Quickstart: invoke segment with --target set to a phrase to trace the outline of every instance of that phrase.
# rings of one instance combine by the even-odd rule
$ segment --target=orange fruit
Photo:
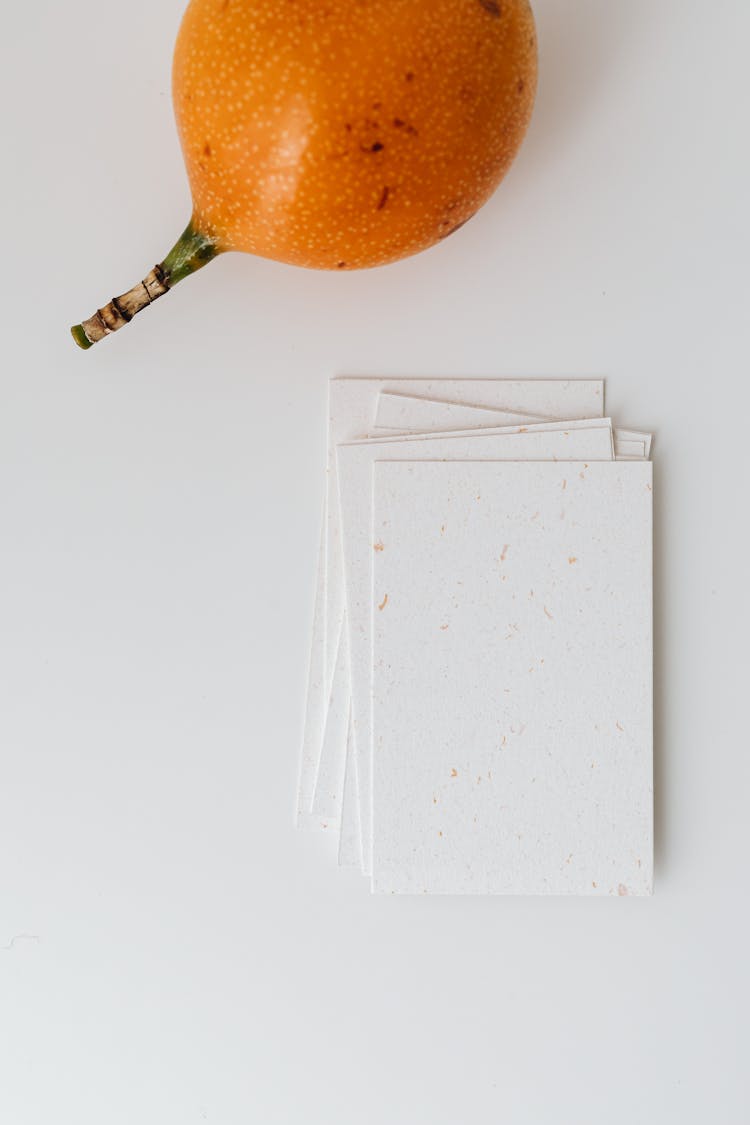
[[[424,250],[461,227],[493,193],[518,151],[530,118],[536,86],[537,60],[534,23],[528,0],[191,0],[180,28],[174,58],[172,95],[194,203],[190,224],[166,259],[141,283],[71,331],[84,348],[128,322],[134,314],[219,253],[237,250],[305,267],[342,270],[378,266]]]

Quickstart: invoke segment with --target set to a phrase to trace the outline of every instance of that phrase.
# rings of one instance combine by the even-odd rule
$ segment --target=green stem
[[[209,237],[196,229],[191,221],[161,265],[171,287],[198,270],[215,258],[220,251],[217,243]]]
[[[191,221],[165,259],[150,272],[147,277],[122,296],[114,298],[87,320],[71,328],[72,337],[81,348],[88,349],[96,342],[127,324],[136,314],[162,296],[182,280],[203,267],[222,251],[217,242],[197,229]]]

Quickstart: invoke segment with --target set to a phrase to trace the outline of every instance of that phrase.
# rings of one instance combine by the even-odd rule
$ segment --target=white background
[[[2,381],[0,409],[0,1116],[4,1125],[352,1125],[601,1125],[747,1122],[749,688],[747,487],[749,180],[747,131],[749,7],[745,2],[537,0],[542,74],[534,122],[520,158],[494,200],[462,232],[427,254],[377,272],[327,276],[229,254],[87,355],[73,347],[67,327],[137,280],[163,256],[189,217],[189,199],[171,114],[168,67],[183,0],[132,0],[124,5],[45,1],[5,5],[2,42]],[[620,424],[656,428],[656,728],[657,884],[653,900],[371,898],[364,880],[335,868],[332,839],[297,836],[292,827],[324,462],[326,384],[329,374],[606,375],[608,406]]]

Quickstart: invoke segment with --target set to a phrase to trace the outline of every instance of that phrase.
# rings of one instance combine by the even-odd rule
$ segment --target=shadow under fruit
[[[382,265],[421,251],[456,231],[487,201],[510,166],[529,123],[536,89],[537,57],[534,22],[528,0],[191,0],[178,33],[173,66],[173,99],[193,200],[192,220],[167,256],[143,281],[71,330],[76,342],[84,349],[127,323],[142,309],[222,252],[236,250],[310,268],[348,270]]]

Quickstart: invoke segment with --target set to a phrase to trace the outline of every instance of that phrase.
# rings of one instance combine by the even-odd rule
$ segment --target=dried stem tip
[[[126,324],[140,311],[170,289],[169,282],[161,266],[157,264],[144,280],[119,297],[115,297],[91,317],[71,329],[74,339],[84,350]]]
[[[216,256],[220,249],[216,242],[196,229],[191,222],[163,262],[153,268],[146,278],[124,294],[114,298],[90,318],[71,328],[72,337],[81,348],[86,349],[130,322],[135,315],[167,292],[181,280],[202,267]]]

